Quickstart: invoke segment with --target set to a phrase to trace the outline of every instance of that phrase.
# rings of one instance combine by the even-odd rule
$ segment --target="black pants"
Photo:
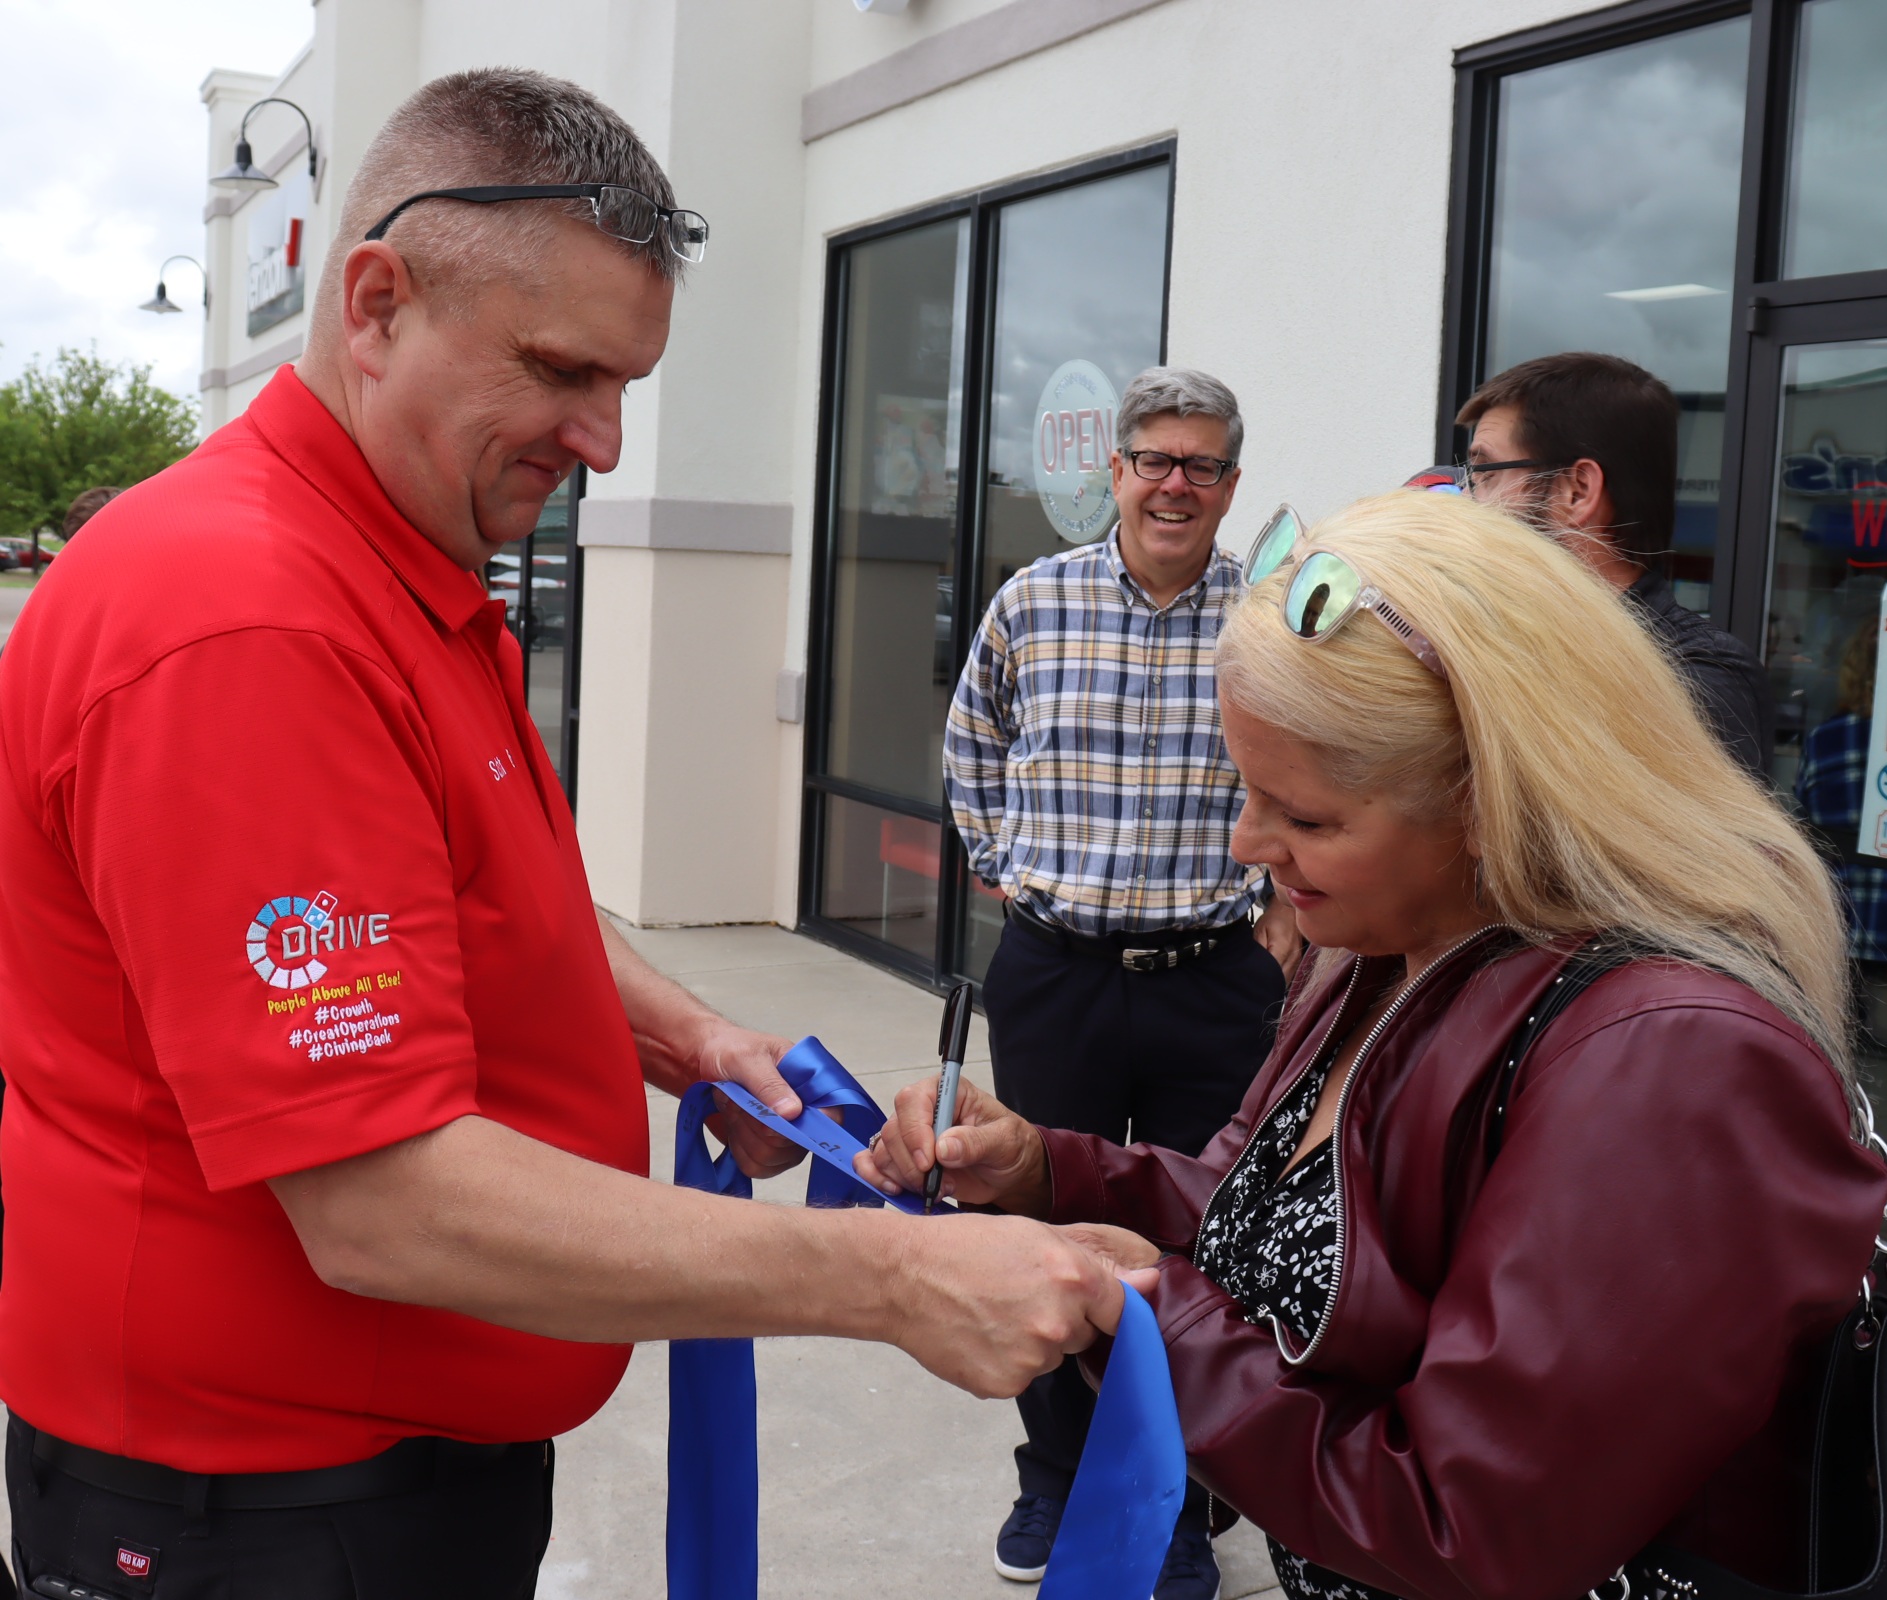
[[[1091,1133],[1117,1143],[1147,1142],[1195,1155],[1231,1120],[1271,1045],[1286,986],[1277,964],[1241,922],[1233,925],[1217,948],[1194,961],[1147,974],[1127,971],[1116,956],[1057,948],[1013,919],[1006,927],[982,988],[996,1089],[1005,1106],[1042,1125]],[[1091,1420],[1095,1399],[1073,1360],[1033,1383],[1017,1401],[1028,1440],[1015,1451],[1021,1492],[1066,1499]],[[1191,1484],[1180,1527],[1203,1529],[1207,1510],[1205,1493]]]
[[[156,1600],[514,1600],[530,1600],[550,1533],[553,1448],[548,1442],[513,1445],[499,1462],[460,1472],[443,1464],[432,1485],[412,1492],[334,1505],[278,1510],[217,1510],[213,1504],[202,1514],[98,1489],[32,1458],[33,1429],[15,1418],[8,1421],[6,1475],[13,1520],[13,1553],[19,1588],[30,1595],[34,1579],[48,1574],[112,1597],[154,1596]],[[147,1557],[149,1576],[130,1578],[120,1564],[120,1550],[132,1566]]]

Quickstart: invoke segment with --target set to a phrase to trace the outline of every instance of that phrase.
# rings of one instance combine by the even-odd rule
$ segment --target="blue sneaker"
[[[1025,1494],[1017,1498],[997,1537],[994,1552],[994,1568],[1003,1578],[1019,1582],[1036,1582],[1043,1577],[1065,1507],[1065,1501],[1044,1496]]]
[[[1202,1530],[1189,1532],[1175,1531],[1153,1594],[1153,1600],[1220,1600],[1221,1577],[1208,1533]]]

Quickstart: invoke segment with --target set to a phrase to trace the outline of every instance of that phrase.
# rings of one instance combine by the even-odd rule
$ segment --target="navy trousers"
[[[1037,1124],[1095,1134],[1116,1143],[1146,1142],[1195,1155],[1231,1120],[1270,1048],[1286,990],[1281,970],[1241,921],[1229,928],[1218,947],[1198,959],[1152,973],[1129,972],[1114,954],[1060,948],[1014,918],[1006,925],[983,986],[996,1090],[1004,1104]],[[1021,1492],[1066,1499],[1093,1414],[1094,1396],[1072,1360],[1035,1382],[1017,1401],[1028,1440],[1015,1451]],[[1205,1493],[1191,1484],[1180,1527],[1204,1528],[1208,1508]]]

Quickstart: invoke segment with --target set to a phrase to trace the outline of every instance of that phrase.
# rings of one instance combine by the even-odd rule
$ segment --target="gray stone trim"
[[[199,391],[228,387],[297,359],[303,351],[304,339],[298,335],[225,368],[212,368],[202,371],[199,380]]]
[[[802,99],[801,140],[807,144],[856,123],[1163,3],[1159,0],[1014,0],[1006,6],[959,24],[807,93]]]
[[[585,497],[578,518],[579,543],[584,546],[775,555],[790,555],[793,509],[789,504],[709,501],[671,498],[610,499]]]

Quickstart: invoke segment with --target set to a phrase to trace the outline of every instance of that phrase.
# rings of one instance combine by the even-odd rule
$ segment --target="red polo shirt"
[[[31,1424],[84,1445],[202,1472],[300,1469],[363,1458],[417,1432],[481,1441],[529,1440],[569,1429],[593,1413],[621,1379],[627,1348],[549,1341],[449,1313],[359,1298],[320,1283],[265,1180],[383,1147],[472,1113],[621,1170],[648,1172],[646,1105],[634,1044],[610,978],[568,809],[523,701],[519,654],[497,602],[395,511],[347,434],[287,370],[240,417],[179,464],[116,499],[44,578],[0,656],[0,1068],[7,1086],[0,1144],[5,1206],[0,1397]]]

